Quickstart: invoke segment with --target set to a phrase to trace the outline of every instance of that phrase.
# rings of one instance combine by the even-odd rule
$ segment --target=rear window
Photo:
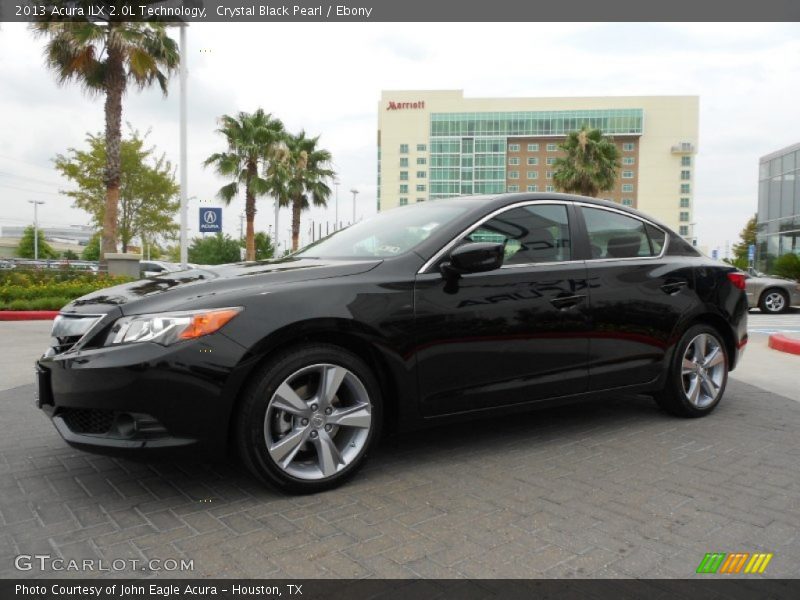
[[[585,222],[590,243],[591,259],[633,258],[658,256],[662,251],[665,241],[665,233],[659,229],[640,220],[623,214],[607,210],[581,207]]]

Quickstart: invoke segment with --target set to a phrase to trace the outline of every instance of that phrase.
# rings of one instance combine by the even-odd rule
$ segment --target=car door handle
[[[672,281],[668,282],[661,286],[662,291],[663,291],[669,295],[673,295],[679,292],[688,285],[686,281]]]
[[[566,309],[576,305],[582,302],[586,297],[585,295],[560,295],[550,300],[552,305],[559,309]]]

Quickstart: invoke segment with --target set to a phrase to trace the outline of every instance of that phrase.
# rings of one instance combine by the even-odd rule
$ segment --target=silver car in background
[[[800,283],[791,280],[768,276],[751,268],[747,271],[748,275],[745,284],[749,307],[754,308],[758,307],[763,313],[774,314],[785,312],[792,306],[800,306]]]

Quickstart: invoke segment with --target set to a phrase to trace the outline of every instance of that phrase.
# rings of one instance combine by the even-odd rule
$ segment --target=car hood
[[[61,309],[61,314],[102,314],[113,312],[124,314],[136,314],[219,305],[230,294],[258,293],[272,286],[309,280],[352,275],[368,271],[380,264],[382,260],[338,260],[295,258],[283,259],[194,268],[189,270],[166,273],[96,291],[73,301]]]

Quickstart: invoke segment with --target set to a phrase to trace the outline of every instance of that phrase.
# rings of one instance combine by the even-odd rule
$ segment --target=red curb
[[[40,320],[53,320],[59,313],[59,311],[0,311],[0,321],[17,321]]]
[[[794,338],[790,338],[781,334],[773,334],[769,336],[768,344],[770,348],[783,352],[800,355],[800,339]]]

